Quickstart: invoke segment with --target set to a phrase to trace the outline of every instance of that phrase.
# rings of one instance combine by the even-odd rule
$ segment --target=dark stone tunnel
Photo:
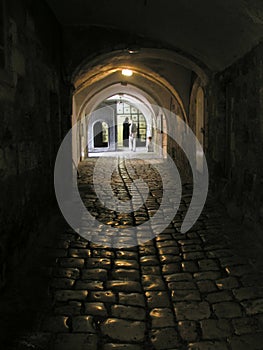
[[[44,0],[0,0],[0,108],[2,124],[0,130],[0,317],[0,349],[101,350],[263,350],[263,235],[263,5],[261,0],[168,1]]]

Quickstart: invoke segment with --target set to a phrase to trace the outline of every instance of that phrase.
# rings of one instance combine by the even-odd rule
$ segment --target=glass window
[[[108,143],[108,124],[106,122],[102,122],[102,142],[104,143]]]
[[[117,102],[117,113],[119,114],[123,114],[123,103],[121,102]]]
[[[146,120],[143,114],[134,106],[126,102],[117,102],[117,120],[118,126],[117,135],[118,145],[121,146],[123,145],[123,123],[126,117],[133,120],[137,127],[137,145],[140,146],[145,146],[146,144],[147,127]]]

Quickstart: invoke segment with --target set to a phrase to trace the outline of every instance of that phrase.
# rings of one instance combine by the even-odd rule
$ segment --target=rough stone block
[[[174,308],[177,320],[181,321],[186,320],[192,320],[192,321],[205,319],[210,317],[211,313],[209,304],[206,302],[177,302],[179,303],[174,303]]]
[[[101,330],[103,335],[115,340],[127,342],[143,342],[145,335],[145,326],[144,322],[136,321],[129,321],[121,319],[110,318],[101,324]]]

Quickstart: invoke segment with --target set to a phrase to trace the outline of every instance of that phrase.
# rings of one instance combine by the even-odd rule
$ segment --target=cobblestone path
[[[53,302],[52,307],[41,323],[39,334],[42,338],[43,348],[58,350],[152,350],[176,350],[243,350],[263,349],[263,281],[249,264],[238,256],[221,229],[221,218],[215,211],[213,205],[208,202],[198,221],[188,233],[184,234],[178,232],[191,198],[191,186],[185,184],[180,208],[170,225],[158,236],[135,247],[114,249],[103,246],[103,241],[109,238],[101,236],[101,245],[87,241],[71,230],[62,233],[55,250],[57,259],[52,271],[50,291]],[[144,206],[132,213],[122,214],[104,208],[97,198],[93,190],[92,175],[95,159],[90,159],[81,165],[80,193],[87,208],[101,222],[113,226],[125,227],[140,224],[148,220],[158,209],[161,201],[162,191],[161,181],[151,167],[139,160],[131,160],[119,163],[119,171],[114,174],[112,180],[113,189],[119,199],[130,199],[129,186],[134,177],[143,176],[148,180],[150,194]],[[124,235],[123,240],[129,239]]]

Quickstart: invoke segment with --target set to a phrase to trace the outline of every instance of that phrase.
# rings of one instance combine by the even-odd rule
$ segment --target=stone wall
[[[231,215],[248,224],[259,227],[263,222],[263,154],[262,150],[263,130],[263,44],[260,44],[245,56],[223,72],[217,74],[211,87],[209,99],[209,152],[210,174],[213,180],[211,185],[215,192],[220,193],[221,198]]]
[[[59,144],[63,135],[67,128],[66,107],[68,103],[63,104],[62,92],[67,92],[67,87],[61,84],[60,30],[58,24],[47,6],[41,0],[35,1],[13,1],[6,2],[5,20],[6,46],[6,65],[0,69],[0,107],[1,117],[0,140],[0,179],[1,193],[0,214],[0,279],[4,281],[3,271],[6,261],[9,265],[19,262],[26,251],[26,247],[32,239],[36,239],[37,230],[43,211],[47,213],[54,196],[53,185],[53,166]],[[64,106],[65,110],[60,109],[60,105]]]

